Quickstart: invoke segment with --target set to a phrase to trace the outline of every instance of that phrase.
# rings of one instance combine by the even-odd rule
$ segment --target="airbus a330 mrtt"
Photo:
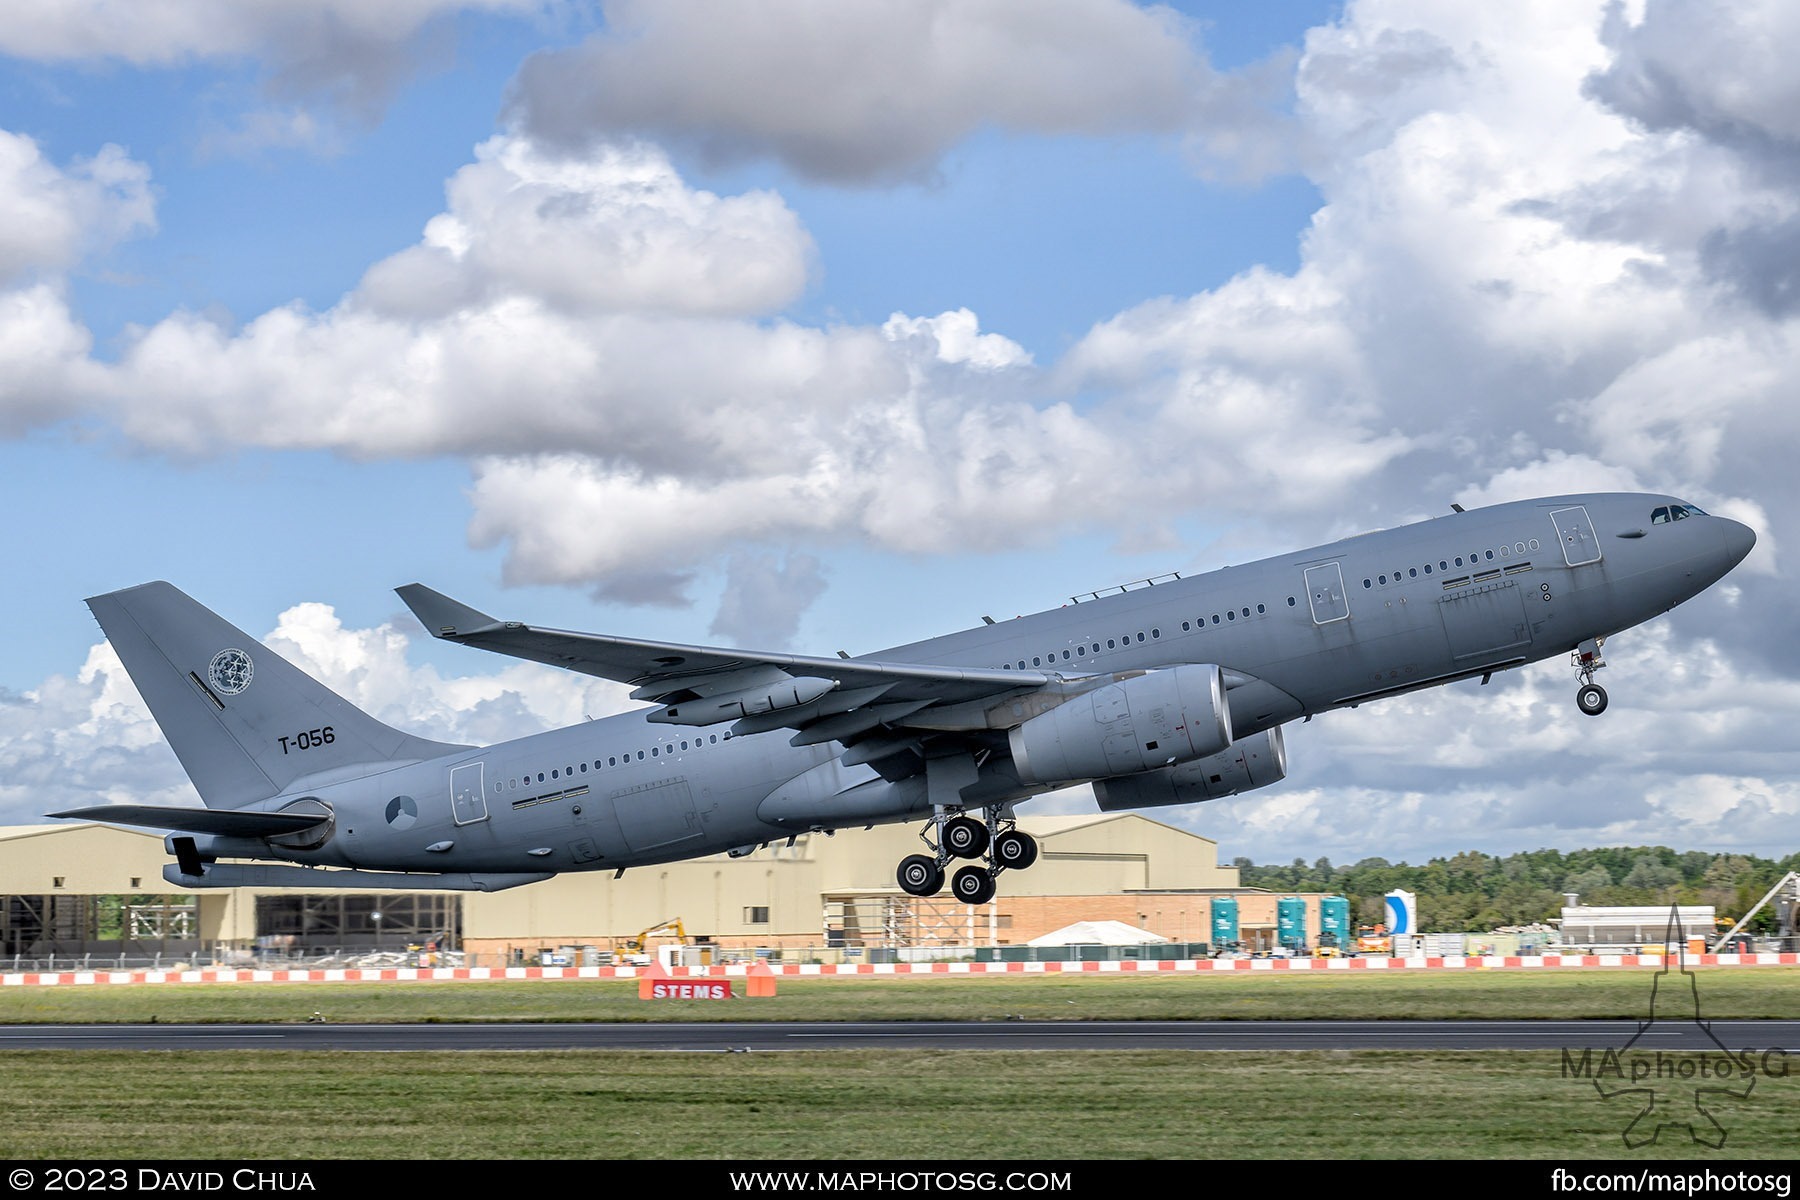
[[[1275,784],[1287,774],[1283,726],[1315,714],[1570,654],[1582,713],[1603,712],[1601,642],[1700,593],[1742,561],[1756,541],[1750,528],[1664,494],[1563,494],[1464,511],[1248,564],[1088,594],[1065,606],[856,657],[811,657],[562,631],[491,617],[417,583],[397,591],[428,631],[442,639],[628,684],[644,708],[485,747],[441,743],[392,728],[358,709],[169,584],[155,581],[87,601],[191,779],[205,808],[109,804],[50,815],[167,830],[165,880],[178,886],[501,890],[573,871],[614,870],[717,853],[742,854],[797,833],[918,821],[922,850],[897,864],[897,886],[915,896],[949,892],[970,905],[989,901],[1003,872],[1031,867],[1037,844],[1014,824],[1015,805],[1043,792],[1089,783],[1103,811],[1192,804]]]

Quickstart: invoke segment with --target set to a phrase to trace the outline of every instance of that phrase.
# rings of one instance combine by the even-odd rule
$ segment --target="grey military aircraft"
[[[615,870],[724,852],[737,856],[800,833],[919,821],[922,850],[897,864],[902,891],[985,904],[1003,872],[1031,867],[1038,847],[1015,823],[1015,805],[1048,791],[1089,783],[1102,811],[1194,804],[1273,785],[1287,775],[1284,725],[1322,713],[1569,654],[1581,713],[1604,712],[1602,641],[1701,593],[1743,560],[1756,541],[1750,528],[1664,494],[1563,494],[1469,510],[1184,578],[1173,575],[1087,594],[1057,608],[856,657],[814,657],[570,632],[495,618],[416,583],[397,592],[436,638],[629,684],[643,708],[482,748],[427,740],[380,723],[170,585],[157,581],[87,600],[206,807],[98,806],[51,816],[167,830],[165,880],[181,886],[500,890],[575,871]]]

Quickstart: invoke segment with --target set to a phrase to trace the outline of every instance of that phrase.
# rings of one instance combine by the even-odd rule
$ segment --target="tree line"
[[[1548,849],[1497,856],[1471,850],[1414,866],[1374,856],[1340,868],[1324,856],[1309,864],[1301,857],[1288,864],[1259,866],[1243,856],[1233,860],[1242,885],[1286,893],[1336,893],[1351,899],[1360,925],[1385,922],[1385,894],[1398,888],[1415,894],[1420,932],[1477,931],[1546,923],[1560,917],[1566,894],[1574,893],[1581,905],[1712,905],[1716,914],[1733,922],[1749,910],[1789,871],[1800,870],[1800,852],[1777,861],[1749,855],[1674,850],[1661,846],[1584,849],[1566,853]],[[1745,929],[1759,933],[1777,932],[1776,905],[1771,901]]]

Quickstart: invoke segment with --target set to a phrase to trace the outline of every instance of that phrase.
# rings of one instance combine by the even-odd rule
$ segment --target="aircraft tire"
[[[1596,716],[1604,712],[1608,704],[1608,697],[1605,689],[1596,684],[1586,684],[1579,689],[1577,695],[1577,705],[1581,712],[1587,715]]]
[[[902,860],[897,871],[897,881],[902,890],[911,895],[921,897],[933,896],[943,888],[945,874],[933,858],[923,855],[910,855]]]
[[[967,904],[976,905],[986,903],[992,899],[997,889],[995,881],[985,868],[971,865],[959,869],[952,878],[951,889],[956,899]]]
[[[944,847],[954,856],[964,858],[976,858],[987,850],[990,841],[987,826],[970,816],[962,815],[945,822],[942,835]]]
[[[994,840],[994,858],[997,864],[1012,869],[1024,869],[1032,865],[1038,857],[1039,848],[1035,839],[1015,829],[1007,831]]]

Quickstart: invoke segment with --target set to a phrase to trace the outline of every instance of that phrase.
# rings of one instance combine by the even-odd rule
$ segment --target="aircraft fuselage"
[[[1504,504],[1353,537],[1300,552],[1094,596],[1057,608],[869,654],[866,660],[992,668],[1057,675],[1074,689],[1183,664],[1216,664],[1225,671],[1230,728],[1238,740],[1314,714],[1561,655],[1657,616],[1715,583],[1748,552],[1753,536],[1736,522],[1701,514],[1668,520],[1678,499],[1641,494],[1586,494]],[[755,846],[808,829],[855,827],[930,815],[934,803],[922,777],[886,779],[868,765],[843,766],[835,743],[800,745],[789,729],[734,735],[727,726],[693,727],[649,722],[644,710],[349,778],[308,777],[252,808],[277,812],[304,798],[330,806],[335,826],[323,845],[266,845],[261,839],[199,838],[205,853],[380,870],[522,874],[624,868]],[[1025,784],[1000,753],[964,793],[970,804],[1002,804],[1077,781]],[[324,731],[305,731],[288,752],[301,755]]]

